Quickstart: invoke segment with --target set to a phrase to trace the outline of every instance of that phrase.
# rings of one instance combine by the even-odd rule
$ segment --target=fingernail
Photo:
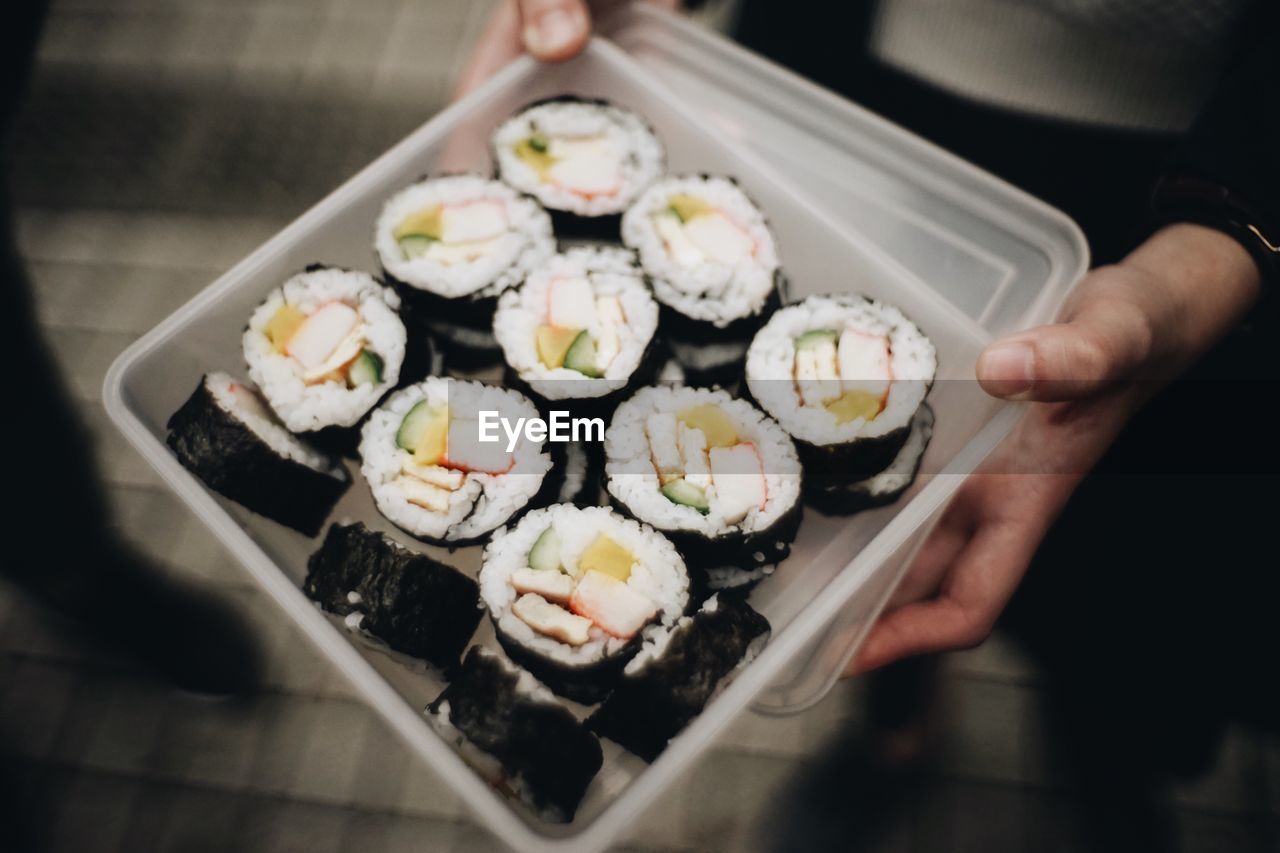
[[[556,9],[546,13],[525,29],[524,35],[527,46],[532,53],[539,56],[557,54],[571,47],[578,37],[580,29],[575,15],[563,9]]]
[[[1034,382],[1034,348],[1025,342],[1010,342],[993,345],[983,352],[978,362],[978,374],[988,392],[1000,397],[1013,397],[1029,391]]]

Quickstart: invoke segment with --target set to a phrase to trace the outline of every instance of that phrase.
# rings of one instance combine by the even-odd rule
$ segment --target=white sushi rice
[[[563,571],[576,579],[582,574],[577,561],[599,534],[604,533],[637,557],[626,584],[659,607],[658,619],[641,631],[642,638],[663,631],[678,620],[688,604],[688,577],[683,560],[669,541],[657,531],[602,507],[581,508],[566,503],[527,513],[516,525],[497,532],[485,550],[479,581],[481,597],[499,631],[523,647],[566,666],[583,666],[596,663],[622,651],[631,640],[610,636],[593,624],[588,642],[576,647],[538,633],[511,611],[518,596],[509,579],[514,571],[528,567],[528,556],[534,544],[551,525],[559,538]]]
[[[341,467],[324,454],[311,447],[289,432],[269,409],[256,390],[250,385],[222,372],[210,372],[204,379],[206,387],[219,407],[242,423],[279,455],[319,472],[337,477]]]
[[[742,190],[732,180],[708,176],[679,176],[664,179],[650,187],[624,215],[622,225],[622,242],[638,252],[642,267],[651,277],[657,298],[684,316],[723,327],[736,320],[756,315],[763,309],[774,289],[779,260],[775,239],[761,212]],[[691,266],[684,265],[671,253],[657,229],[655,218],[669,209],[671,197],[689,195],[706,202],[731,219],[755,244],[754,253],[731,265],[707,259]]]
[[[680,530],[712,537],[730,532],[750,533],[764,530],[793,508],[799,499],[802,479],[801,465],[792,441],[780,426],[749,403],[720,390],[661,386],[644,388],[618,406],[605,435],[607,491],[636,517],[663,530]],[[766,501],[764,509],[752,508],[739,523],[728,525],[714,498],[706,516],[694,508],[675,503],[662,494],[660,480],[652,462],[646,423],[649,415],[656,412],[678,412],[702,404],[715,404],[730,417],[741,440],[754,443],[762,460],[766,485]]]
[[[598,102],[566,99],[544,102],[527,108],[500,125],[493,137],[494,152],[499,174],[503,180],[520,191],[533,195],[548,208],[587,217],[616,214],[625,210],[643,190],[661,175],[665,167],[665,153],[662,145],[646,122],[635,113],[624,108]],[[551,138],[598,139],[607,152],[619,165],[620,189],[616,194],[588,197],[543,180],[542,174],[516,154],[518,144],[536,135]]]
[[[420,181],[398,192],[385,202],[375,227],[374,248],[386,273],[407,285],[447,298],[496,296],[524,279],[527,274],[555,252],[556,244],[550,217],[534,199],[520,194],[500,182],[473,175],[456,175]],[[436,206],[454,205],[491,200],[505,206],[509,228],[483,256],[470,261],[447,265],[426,255],[407,259],[395,237],[396,228],[410,216]]]
[[[494,321],[494,333],[508,364],[538,394],[547,400],[598,397],[624,387],[639,366],[658,327],[659,310],[630,251],[613,247],[578,247],[551,258],[530,276],[519,289],[509,291],[500,298]],[[590,378],[579,372],[565,367],[550,368],[543,364],[537,352],[536,335],[538,326],[548,322],[549,291],[554,281],[566,278],[586,278],[595,297],[617,297],[626,322],[616,328],[620,348],[600,379]],[[587,331],[595,341],[600,339],[600,318],[597,313]]]
[[[396,444],[396,435],[406,415],[419,401],[428,400],[435,406],[449,405],[451,412],[474,414],[479,411],[496,411],[506,418],[535,418],[539,414],[531,402],[518,392],[470,381],[433,377],[398,391],[372,413],[363,429],[360,446],[361,470],[368,483],[379,511],[392,522],[415,536],[444,541],[466,541],[483,535],[504,524],[537,494],[553,462],[541,445],[521,437],[514,451],[514,466],[503,474],[468,471],[460,488],[450,493],[448,512],[435,512],[409,502],[399,482],[404,465],[413,455]]]
[[[793,436],[816,445],[841,444],[860,439],[882,436],[908,425],[928,393],[937,369],[937,353],[932,341],[896,307],[856,294],[813,296],[776,312],[754,338],[747,355],[746,374],[751,395]],[[852,328],[888,337],[892,378],[884,409],[870,421],[860,417],[840,425],[835,415],[823,407],[803,405],[794,377],[797,338],[811,330]]]
[[[355,424],[398,382],[406,348],[406,330],[397,313],[401,302],[395,292],[366,273],[335,268],[321,268],[295,275],[268,296],[251,316],[241,342],[251,378],[260,388],[270,405],[291,432],[307,432],[330,426],[348,427]],[[382,381],[349,387],[337,382],[306,383],[304,367],[293,357],[278,351],[267,335],[268,324],[285,303],[309,315],[325,304],[338,300],[358,310],[365,346],[383,361]]]

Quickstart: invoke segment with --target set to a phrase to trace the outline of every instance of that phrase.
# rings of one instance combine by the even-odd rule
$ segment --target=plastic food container
[[[123,353],[108,373],[103,394],[112,420],[322,653],[338,667],[419,758],[429,763],[498,837],[519,851],[593,851],[603,849],[750,703],[778,712],[804,708],[822,696],[887,597],[905,564],[954,490],[1014,423],[1018,408],[985,397],[971,378],[974,359],[993,331],[1044,317],[1086,265],[1083,242],[1067,218],[895,128],[703,32],[648,10],[631,10],[608,22],[609,32],[634,55],[601,38],[571,64],[551,66],[519,61],[462,102],[446,109],[251,255]],[[939,380],[930,399],[938,415],[938,427],[917,485],[895,505],[844,520],[808,513],[791,557],[753,594],[752,603],[772,622],[774,634],[768,645],[651,766],[604,740],[605,762],[571,825],[547,825],[488,787],[426,723],[421,710],[444,686],[438,677],[358,637],[308,601],[300,590],[308,556],[320,543],[261,518],[209,492],[164,447],[164,423],[209,369],[244,375],[239,334],[253,306],[291,272],[314,261],[377,270],[370,246],[373,219],[385,197],[425,172],[490,169],[487,138],[500,120],[531,99],[567,92],[610,98],[649,117],[668,146],[672,170],[712,171],[736,176],[767,212],[776,229],[793,296],[853,288],[900,305],[933,338],[940,355]],[[335,513],[391,533],[358,473]],[[471,572],[478,568],[479,548],[446,552],[418,546]],[[474,641],[495,643],[486,619]]]

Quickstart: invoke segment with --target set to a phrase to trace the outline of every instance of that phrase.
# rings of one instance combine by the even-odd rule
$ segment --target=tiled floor
[[[161,851],[489,850],[495,844],[432,773],[409,761],[383,726],[293,631],[108,424],[98,399],[104,370],[124,346],[442,104],[454,69],[477,31],[489,4],[464,0],[61,0],[50,19],[30,102],[18,125],[12,182],[20,213],[20,246],[37,288],[39,315],[92,431],[122,533],[175,572],[205,583],[243,608],[268,652],[267,689],[250,703],[230,706],[201,702],[157,686],[4,587],[0,587],[0,746],[56,850]],[[745,715],[637,827],[626,846],[654,850],[863,849],[894,851],[1093,849],[1082,830],[1082,793],[1063,770],[1042,715],[1046,700],[1035,664],[999,634],[990,644],[947,661],[939,709],[940,744],[926,775],[910,784],[860,769],[861,685],[845,684],[805,715],[783,720]],[[1166,787],[1161,797],[1187,851],[1275,849],[1280,811],[1280,746],[1275,737],[1235,726],[1207,777]]]

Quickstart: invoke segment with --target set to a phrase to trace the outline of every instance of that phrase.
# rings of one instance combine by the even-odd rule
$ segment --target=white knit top
[[[1244,0],[880,0],[873,26],[871,49],[880,61],[956,94],[1002,107],[1071,121],[1122,128],[1173,131],[1185,129],[1212,92],[1217,74],[1227,58],[1227,37]]]

